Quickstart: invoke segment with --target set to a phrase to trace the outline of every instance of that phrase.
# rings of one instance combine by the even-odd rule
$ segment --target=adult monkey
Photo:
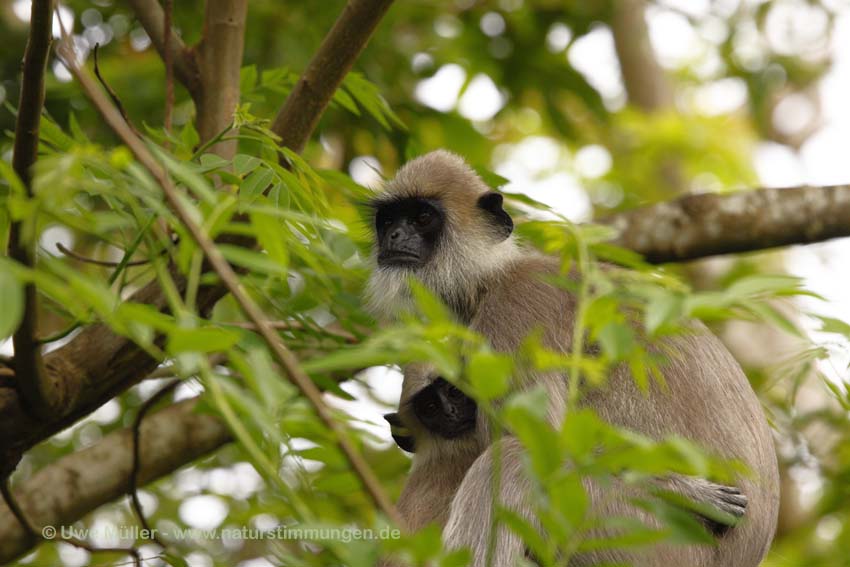
[[[496,350],[514,353],[531,331],[542,325],[544,347],[570,353],[576,303],[572,294],[548,284],[544,277],[558,274],[560,261],[520,248],[511,237],[513,222],[502,206],[502,196],[492,191],[459,156],[438,150],[407,163],[374,201],[377,265],[368,285],[369,304],[376,313],[389,318],[412,306],[407,281],[412,274],[450,306],[460,320],[487,337]],[[694,334],[664,340],[659,347],[673,354],[661,369],[667,385],[663,390],[653,383],[647,396],[638,390],[627,368],[618,367],[603,388],[589,391],[581,400],[608,422],[656,438],[678,434],[719,456],[742,461],[754,474],[737,480],[747,500],[747,518],[716,546],[658,546],[639,552],[608,550],[573,557],[571,566],[619,562],[643,566],[724,567],[756,567],[765,554],[775,531],[778,508],[778,471],[770,433],[759,403],[739,366],[719,340],[701,325],[693,323]],[[453,497],[442,537],[449,547],[471,547],[475,566],[484,565],[492,504],[490,496],[493,446],[474,459]],[[501,461],[500,504],[533,521],[529,495],[530,486],[522,464],[522,448],[516,438],[508,436],[499,441]],[[531,383],[539,383],[548,391],[550,421],[558,426],[566,408],[566,379],[562,374],[548,373],[526,377]],[[603,499],[597,485],[586,485],[595,513],[605,516],[645,516],[628,503],[627,494],[612,499],[610,489]],[[503,528],[497,532],[494,566],[510,565],[525,553],[521,540]]]

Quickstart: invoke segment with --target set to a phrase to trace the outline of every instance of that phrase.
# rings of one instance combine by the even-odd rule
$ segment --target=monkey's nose
[[[389,237],[391,240],[395,240],[399,238],[402,234],[402,230],[400,228],[396,228],[391,232]]]

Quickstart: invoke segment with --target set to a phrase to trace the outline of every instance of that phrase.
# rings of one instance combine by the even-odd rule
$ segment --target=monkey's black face
[[[454,439],[474,430],[476,426],[477,408],[475,401],[467,396],[460,390],[440,376],[435,381],[415,395],[411,401],[412,410],[414,414],[424,427],[434,434],[447,439]]]
[[[445,224],[445,216],[438,202],[422,198],[405,198],[390,201],[375,203],[375,225],[378,254],[377,258],[379,266],[408,267],[413,268],[427,264],[436,249]]]

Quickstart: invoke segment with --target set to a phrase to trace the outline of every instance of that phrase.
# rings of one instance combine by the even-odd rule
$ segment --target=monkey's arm
[[[490,527],[493,518],[492,477],[492,460],[494,452],[501,457],[501,478],[499,484],[499,505],[516,513],[533,525],[537,525],[528,498],[530,491],[529,480],[524,470],[521,445],[516,438],[508,436],[499,440],[497,450],[491,445],[470,467],[451,504],[448,521],[443,532],[443,541],[448,549],[470,548],[473,556],[472,567],[482,567],[487,564],[486,557]],[[517,535],[501,525],[497,532],[491,565],[498,566],[514,565],[525,554],[525,546]]]
[[[717,484],[702,478],[677,475],[658,480],[659,496],[680,505],[696,514],[714,535],[719,536],[737,525],[746,512],[748,500],[738,487]]]

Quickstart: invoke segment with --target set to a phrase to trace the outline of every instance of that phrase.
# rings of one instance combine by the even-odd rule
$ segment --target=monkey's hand
[[[748,501],[746,496],[738,487],[718,484],[701,478],[675,476],[663,481],[659,495],[666,500],[671,501],[682,506],[696,514],[704,523],[708,530],[716,536],[721,536],[739,523],[745,514]]]

